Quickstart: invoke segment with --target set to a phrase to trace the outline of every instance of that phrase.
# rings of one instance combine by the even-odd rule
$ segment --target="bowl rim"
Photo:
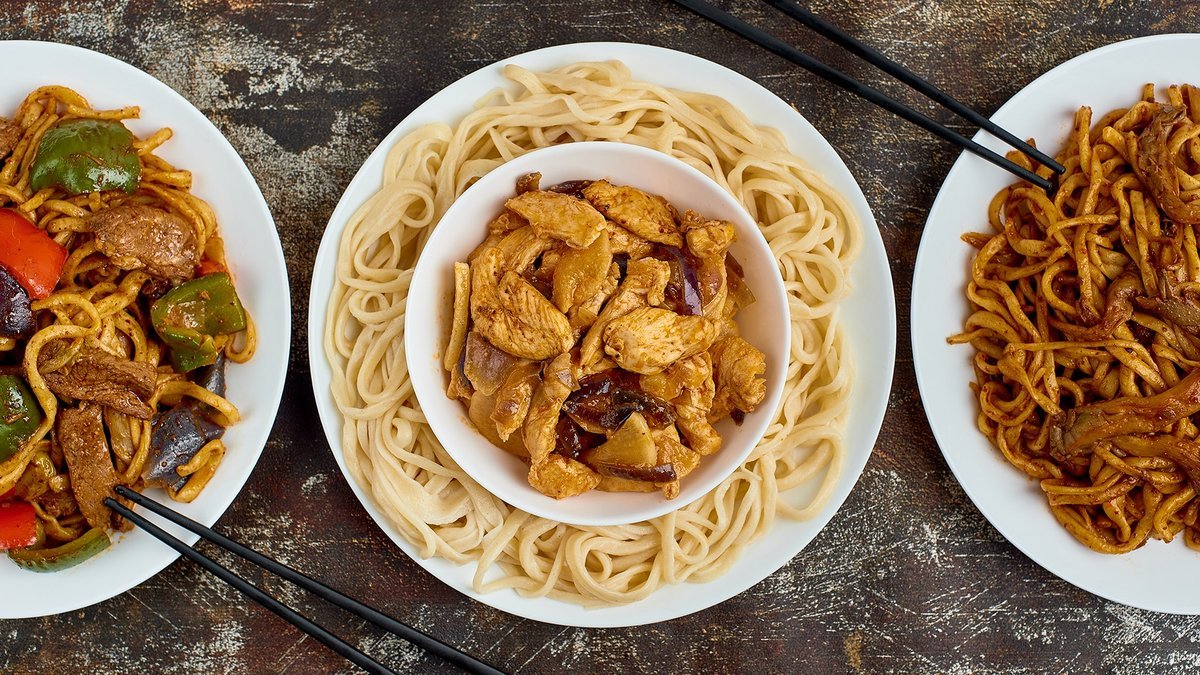
[[[439,351],[436,383],[427,369],[414,364],[408,355],[416,353],[415,335],[431,324],[442,334],[441,321],[413,311],[411,299],[405,314],[405,352],[414,393],[433,434],[458,466],[484,489],[511,506],[540,517],[575,526],[619,526],[647,521],[687,507],[712,491],[744,464],[777,416],[791,355],[791,320],[781,321],[780,336],[768,358],[768,396],[755,414],[754,433],[738,445],[724,445],[716,454],[703,458],[702,463],[720,462],[721,470],[689,485],[685,478],[680,495],[668,501],[659,490],[649,494],[659,498],[640,508],[613,512],[595,509],[564,513],[563,505],[578,497],[557,500],[543,494],[524,481],[517,489],[494,473],[480,469],[483,448],[510,456],[486,440],[468,420],[461,402],[447,398]],[[563,160],[564,156],[579,162],[579,156],[626,155],[632,160],[654,162],[667,166],[690,182],[704,185],[728,212],[721,214],[736,227],[739,242],[774,261],[775,257],[757,222],[734,196],[698,169],[667,153],[634,144],[604,141],[584,141],[559,144],[536,149],[509,160],[489,171],[454,200],[426,241],[413,273],[409,288],[424,287],[437,272],[436,267],[441,261],[437,252],[457,245],[451,225],[462,212],[475,208],[480,194],[504,184],[509,195],[518,176]],[[771,303],[784,318],[790,316],[786,289],[776,264],[769,288],[755,288],[756,303]],[[456,411],[454,426],[468,428],[475,442],[470,449],[460,445],[444,411],[451,407]],[[593,491],[613,500],[640,493]],[[418,331],[411,330],[415,321],[427,320]]]

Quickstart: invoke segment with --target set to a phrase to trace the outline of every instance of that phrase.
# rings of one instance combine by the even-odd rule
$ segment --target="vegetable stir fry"
[[[48,85],[29,94],[11,119],[0,119],[0,383],[0,550],[22,569],[49,573],[79,564],[109,547],[111,530],[128,527],[104,503],[117,485],[164,488],[175,500],[190,501],[202,491],[223,460],[223,431],[239,419],[238,410],[225,397],[225,363],[248,361],[255,349],[254,328],[237,294],[211,207],[190,192],[191,174],[167,164],[153,152],[172,136],[169,128],[139,140],[122,121],[139,116],[137,107],[95,111],[76,91]]]

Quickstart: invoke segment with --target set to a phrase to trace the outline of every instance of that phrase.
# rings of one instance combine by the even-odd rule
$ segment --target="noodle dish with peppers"
[[[169,127],[139,139],[121,121],[139,116],[138,107],[96,111],[79,93],[61,86],[43,86],[28,94],[10,119],[0,120],[0,492],[0,547],[22,570],[50,572],[73,567],[109,547],[111,532],[130,528],[103,503],[119,484],[136,489],[163,488],[172,499],[188,503],[203,491],[225,457],[224,430],[239,421],[239,410],[225,398],[225,369],[228,362],[247,362],[255,351],[255,329],[238,296],[212,208],[190,192],[192,175],[158,157],[154,151],[173,136]]]

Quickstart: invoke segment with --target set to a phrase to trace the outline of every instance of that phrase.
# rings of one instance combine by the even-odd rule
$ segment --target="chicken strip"
[[[683,239],[670,208],[665,200],[632,187],[614,185],[604,179],[593,183],[583,190],[585,198],[606,217],[643,239],[676,247],[682,247]]]
[[[626,254],[632,261],[652,254],[655,244],[642,238],[610,220],[606,224],[606,231],[608,235],[613,255]]]
[[[487,238],[498,237],[491,249],[496,249],[496,256],[488,262],[486,270],[498,284],[505,271],[512,270],[519,274],[528,269],[542,254],[558,246],[558,241],[549,237],[543,237],[531,227],[519,227],[508,233],[493,233]],[[481,248],[475,258],[481,261],[488,249]]]
[[[471,315],[477,331],[492,344],[504,351],[514,355],[535,360],[545,359],[570,349],[575,340],[570,324],[565,315],[514,270],[523,270],[527,265],[517,266],[527,258],[530,264],[537,254],[530,255],[540,247],[527,243],[514,250],[506,246],[512,237],[520,237],[525,230],[518,230],[494,247],[486,251],[472,264],[471,293]],[[506,270],[506,260],[510,263]]]
[[[528,476],[529,484],[540,492],[557,500],[585,493],[597,487],[600,482],[600,476],[584,464],[557,454],[552,454],[544,461],[531,467]]]
[[[676,427],[672,425],[651,432],[655,442],[658,464],[671,464],[677,476],[676,480],[663,484],[662,489],[667,499],[674,499],[680,493],[680,480],[696,468],[700,460],[700,454],[683,445]]]
[[[535,467],[546,460],[555,448],[557,438],[556,427],[563,404],[571,393],[578,387],[577,375],[569,353],[564,351],[544,367],[541,383],[534,395],[524,425],[523,438],[532,463]]]
[[[706,220],[694,211],[687,211],[684,216],[682,225],[688,249],[695,256],[701,258],[722,257],[736,238],[736,232],[734,226],[729,222],[717,220]]]
[[[607,234],[602,231],[592,244],[583,249],[566,249],[559,258],[553,272],[553,302],[560,311],[566,312],[574,306],[582,304],[594,296],[606,282],[612,261],[612,255]]]
[[[620,267],[615,263],[611,263],[606,277],[600,288],[590,297],[580,304],[569,309],[567,315],[573,328],[577,331],[582,331],[592,326],[598,318],[605,304],[617,289],[620,279]]]
[[[550,237],[561,240],[572,248],[581,249],[590,245],[606,227],[603,215],[586,202],[564,194],[540,190],[526,192],[508,200],[504,206],[525,219],[539,236]]]
[[[679,360],[660,373],[641,376],[640,383],[645,392],[669,401],[674,405],[676,425],[686,440],[689,448],[701,455],[708,455],[720,449],[723,440],[708,421],[708,412],[712,406],[715,393],[712,362],[708,352],[703,352],[688,358]]]
[[[529,224],[526,220],[514,212],[506,209],[489,224],[489,233],[507,233],[525,226]]]
[[[667,262],[647,258],[628,262],[626,279],[621,282],[612,298],[605,304],[599,315],[582,340],[580,358],[581,368],[592,371],[594,363],[604,356],[601,349],[604,330],[610,322],[640,307],[661,305],[664,301],[664,293],[670,278],[670,268]]]
[[[733,336],[721,339],[714,343],[709,351],[713,363],[715,392],[713,405],[709,412],[709,419],[714,421],[727,417],[732,411],[753,412],[766,397],[766,381],[763,377],[766,368],[765,354],[740,337]]]
[[[498,437],[505,442],[523,423],[530,407],[534,390],[539,381],[540,363],[526,362],[519,367],[512,369],[503,385],[496,392],[496,402],[490,418],[495,425]]]
[[[621,317],[610,322],[603,331],[604,350],[618,365],[626,370],[641,374],[652,374],[660,371],[677,361],[707,350],[718,337],[717,325],[703,316],[684,316],[663,308],[644,307],[636,309]]]

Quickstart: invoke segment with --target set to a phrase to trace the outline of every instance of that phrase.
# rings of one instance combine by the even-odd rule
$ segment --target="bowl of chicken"
[[[598,526],[636,523],[682,508],[712,490],[746,461],[777,412],[787,372],[791,332],[786,292],[774,257],[754,220],[731,194],[702,172],[664,153],[628,144],[583,141],[535,150],[505,163],[478,180],[452,204],[428,239],[414,273],[405,318],[405,347],[415,395],[438,441],[470,478],[507,503],[535,515],[571,524]]]

